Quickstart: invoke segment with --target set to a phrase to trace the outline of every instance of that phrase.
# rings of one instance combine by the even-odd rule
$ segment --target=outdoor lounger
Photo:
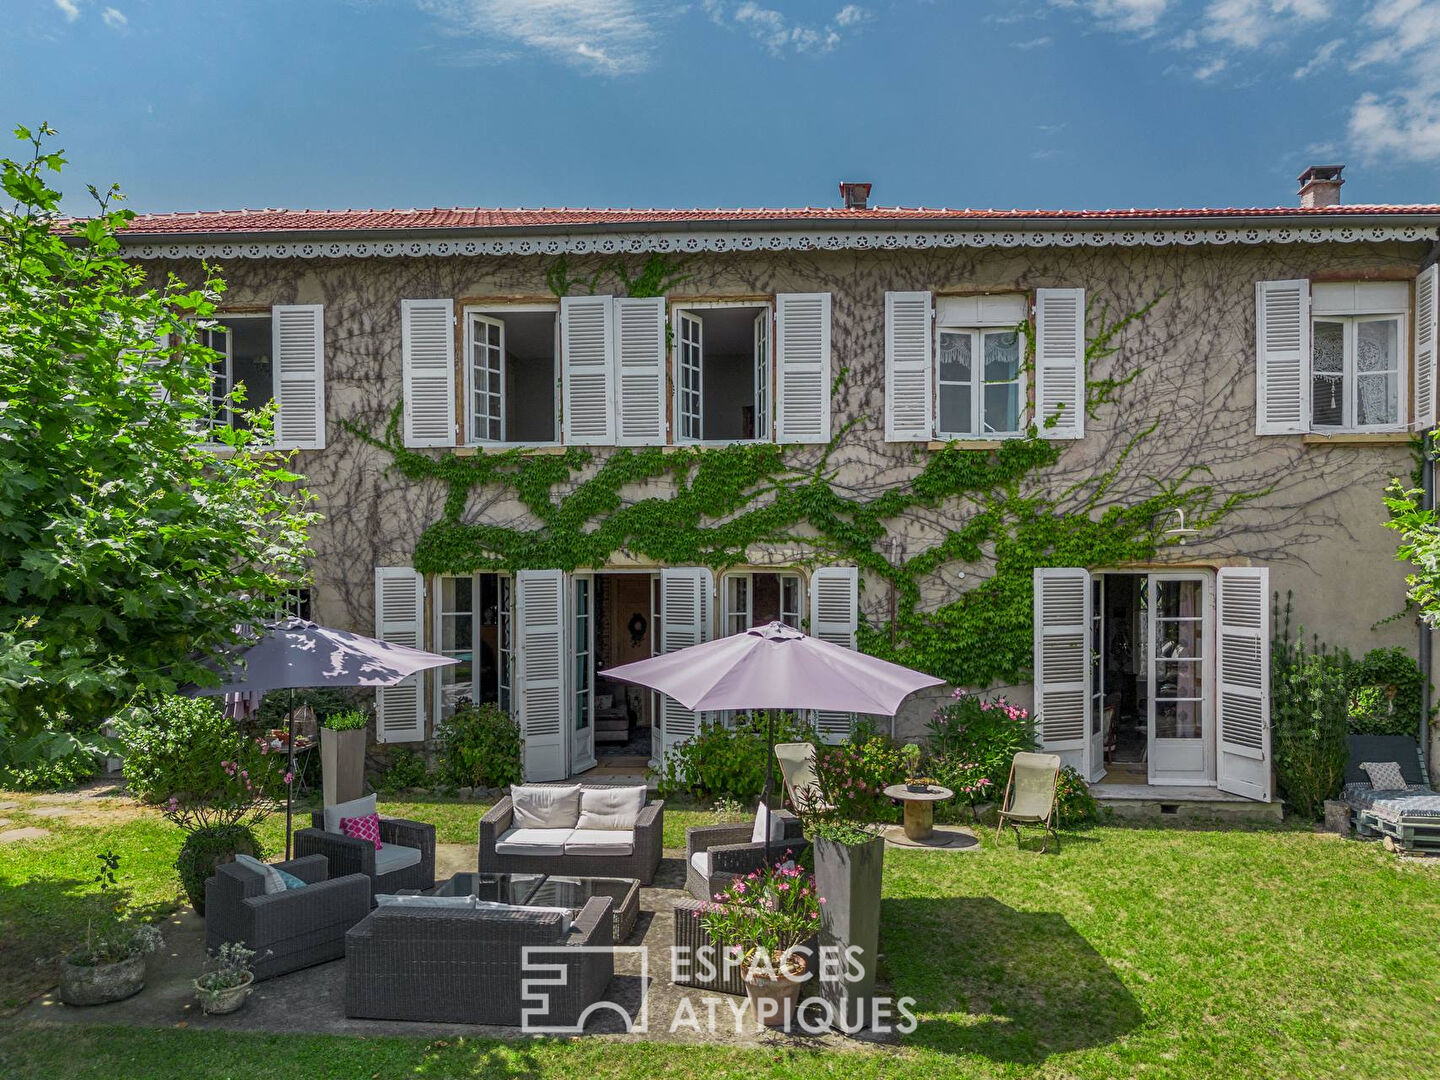
[[[1342,797],[1351,807],[1355,815],[1357,836],[1388,836],[1401,850],[1440,853],[1440,795],[1426,783],[1421,770],[1417,742],[1408,736],[1351,735],[1347,739],[1349,751]],[[1397,762],[1405,787],[1378,789],[1373,786],[1362,764]]]

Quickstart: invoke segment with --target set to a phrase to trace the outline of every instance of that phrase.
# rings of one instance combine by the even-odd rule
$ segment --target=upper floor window
[[[678,441],[730,442],[771,439],[771,371],[770,360],[771,312],[767,305],[698,305],[675,308],[674,344],[675,428]]]
[[[214,326],[200,331],[200,343],[217,353],[211,365],[211,431],[224,427],[249,428],[246,413],[268,406],[276,398],[273,357],[273,323],[270,314],[251,315],[227,315],[214,320]],[[232,395],[243,398],[239,408],[232,407]]]
[[[943,298],[938,302],[936,366],[937,406],[936,436],[943,439],[1008,437],[1024,433],[1027,408],[1024,372],[1024,337],[1019,328],[1026,316],[1024,297]]]
[[[558,382],[557,311],[553,306],[514,306],[478,309],[468,308],[465,313],[466,341],[465,389],[467,442],[546,444],[558,442]]]

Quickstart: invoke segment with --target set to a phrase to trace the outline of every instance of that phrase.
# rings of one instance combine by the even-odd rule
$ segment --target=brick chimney
[[[1340,205],[1340,189],[1344,182],[1341,175],[1345,165],[1312,165],[1299,175],[1299,200],[1301,208],[1322,208]]]
[[[845,209],[850,210],[864,210],[868,208],[868,200],[873,184],[866,182],[851,182],[841,181],[839,187]]]

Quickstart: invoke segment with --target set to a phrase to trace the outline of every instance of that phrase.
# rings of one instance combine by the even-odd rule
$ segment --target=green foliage
[[[1412,569],[1407,576],[1407,600],[1417,608],[1422,619],[1432,626],[1440,625],[1440,511],[1425,508],[1422,488],[1419,483],[1419,464],[1409,486],[1394,477],[1386,488],[1383,502],[1390,516],[1382,524],[1401,535],[1395,558],[1411,563]],[[1437,452],[1437,435],[1430,436],[1430,444],[1421,446],[1421,459],[1426,452],[1433,455]]]
[[[379,789],[384,794],[393,794],[407,788],[430,788],[434,782],[435,777],[423,757],[408,748],[398,747],[391,752],[388,765],[379,782]]]
[[[82,723],[99,723],[138,697],[171,692],[184,683],[217,678],[199,660],[237,638],[236,625],[262,621],[306,570],[309,497],[286,466],[287,455],[258,449],[271,433],[269,414],[250,415],[254,430],[222,430],[216,434],[234,451],[223,457],[206,448],[213,354],[198,338],[224,285],[212,276],[196,290],[172,278],[159,288],[148,283],[144,268],[123,260],[116,234],[133,215],[110,207],[119,191],[95,195],[98,211],[88,220],[63,225],[59,194],[46,175],[60,172],[65,158],[45,147],[51,128],[16,130],[29,160],[0,159],[0,185],[14,203],[0,218],[0,708],[13,737],[29,737],[62,714]]]
[[[882,793],[885,786],[905,780],[907,769],[903,751],[888,736],[874,731],[857,731],[848,742],[817,747],[816,772],[825,800],[835,807],[840,817],[848,821],[869,821],[894,818],[890,800]]]
[[[221,995],[223,991],[240,986],[247,982],[252,974],[250,965],[256,953],[237,941],[227,941],[208,954],[202,974],[195,980],[198,997],[202,1000],[213,1000]]]
[[[930,770],[938,781],[972,802],[996,800],[1003,792],[1015,753],[1035,749],[1034,723],[1028,711],[1001,698],[989,698],[956,690],[950,702],[935,711],[927,727]]]
[[[0,718],[0,789],[23,791],[57,791],[75,787],[96,775],[102,757],[115,750],[115,741],[104,736],[92,725],[78,725],[60,718],[26,738],[15,738],[10,735],[4,720]]]
[[[1338,795],[1342,787],[1347,751],[1345,738],[1348,730],[1348,656],[1342,651],[1329,651],[1316,640],[1307,648],[1302,627],[1293,641],[1290,635],[1290,601],[1288,595],[1282,617],[1277,592],[1275,600],[1275,624],[1279,630],[1271,650],[1272,746],[1278,783],[1287,804],[1301,817],[1313,820],[1321,815],[1324,801]]]
[[[751,804],[763,790],[767,761],[774,761],[767,748],[767,715],[762,712],[738,716],[733,727],[715,723],[704,725],[695,737],[670,752],[659,785],[659,793],[664,797],[679,793],[716,798],[728,796]],[[816,741],[815,731],[806,723],[790,714],[776,712],[773,718],[774,743]],[[776,791],[782,785],[777,763],[773,773]]]
[[[1373,649],[1361,659],[1350,664],[1347,671],[1349,724],[1350,731],[1357,734],[1402,735],[1418,738],[1420,717],[1423,711],[1424,683],[1417,661],[1402,648]]]
[[[820,919],[820,901],[813,876],[797,866],[768,866],[729,882],[714,901],[706,901],[697,913],[711,941],[722,950],[736,950],[748,969],[774,974],[784,967],[791,971],[788,954],[817,933]],[[804,958],[796,955],[795,975],[805,969]],[[717,966],[725,961],[723,957],[714,957]]]
[[[247,824],[232,823],[202,826],[188,832],[175,863],[186,896],[197,912],[203,915],[205,908],[205,881],[214,874],[216,865],[232,861],[236,854],[246,854],[258,858],[263,857],[260,841],[251,827]]]
[[[1181,507],[1197,529],[1208,528],[1254,494],[1221,494],[1199,466],[1156,481],[1153,496],[1121,504],[1106,498],[1115,478],[1134,468],[1131,456],[1156,425],[1140,428],[1106,472],[1047,496],[1034,481],[1059,460],[1064,444],[1047,440],[1038,428],[989,452],[955,443],[926,455],[917,473],[869,498],[836,487],[832,461],[858,419],[843,425],[813,467],[795,468],[780,445],[744,443],[721,447],[618,448],[603,455],[574,446],[558,454],[532,455],[519,448],[479,454],[417,452],[403,446],[399,404],[379,435],[341,421],[352,434],[391,455],[394,469],[408,480],[438,482],[447,488],[444,516],[421,535],[412,560],[417,571],[430,574],[545,568],[603,568],[618,552],[664,565],[698,565],[719,569],[748,562],[750,549],[781,543],[799,552],[797,563],[851,563],[896,591],[894,624],[859,626],[859,649],[968,687],[1025,679],[1032,664],[1032,570],[1038,566],[1110,566],[1151,560],[1170,540],[1163,532],[1170,511]],[[552,264],[546,278],[556,295],[597,290],[600,279],[611,274],[634,295],[663,295],[682,267],[655,255],[632,277],[621,263],[607,264],[583,282],[572,277],[563,258]],[[910,512],[943,509],[956,524],[938,544],[895,565],[882,554],[895,522]],[[982,582],[934,611],[922,605],[922,584],[954,563],[985,561],[992,571]],[[529,528],[466,521],[466,508],[478,491],[518,501],[536,522]],[[1118,332],[1148,312],[1153,303],[1117,319],[1104,310],[1085,351],[1087,368],[1115,351]],[[1115,400],[1134,375],[1088,382],[1086,408],[1091,416]]]
[[[298,714],[304,708],[308,708],[322,726],[329,726],[326,722],[328,718],[336,714],[353,711],[355,707],[353,692],[334,688],[309,688],[268,692],[262,698],[256,716],[259,726],[266,728],[285,728],[288,714],[293,710]]]
[[[1074,768],[1064,765],[1059,774],[1056,791],[1057,823],[1062,826],[1071,826],[1095,821],[1099,815],[1099,804],[1091,793],[1088,784]],[[996,795],[1004,795],[1002,790]]]
[[[330,730],[341,731],[362,730],[366,728],[369,722],[369,717],[360,710],[352,708],[328,715],[320,720],[321,726]]]
[[[517,721],[493,703],[476,704],[465,702],[436,728],[435,735],[440,757],[439,769],[443,777],[455,786],[472,787],[507,787],[523,780],[523,758],[521,732]]]

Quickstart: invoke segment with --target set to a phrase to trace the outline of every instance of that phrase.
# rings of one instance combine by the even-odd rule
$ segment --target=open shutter
[[[609,296],[562,297],[561,312],[564,437],[570,445],[613,445],[615,441],[613,298]]]
[[[622,445],[663,445],[666,441],[665,391],[666,387],[666,349],[665,300],[660,297],[616,298],[614,307],[616,364],[618,383],[617,442]]]
[[[325,445],[324,366],[323,305],[279,305],[272,308],[272,347],[275,397],[278,406],[275,424],[275,444],[282,449],[323,449]]]
[[[885,437],[887,441],[927,441],[933,436],[932,389],[933,352],[932,343],[932,298],[930,292],[887,292],[885,300]]]
[[[455,445],[456,423],[455,414],[454,320],[453,300],[401,300],[404,410],[404,442],[407,447],[446,447]]]
[[[822,444],[829,443],[831,432],[831,297],[829,293],[777,294],[777,442],[793,444]]]
[[[1440,266],[1432,265],[1417,276],[1415,286],[1415,331],[1414,378],[1415,428],[1424,431],[1436,425],[1437,337],[1440,337],[1440,326],[1437,322],[1437,276],[1440,272]]]
[[[524,744],[524,776],[527,781],[550,781],[563,779],[568,775],[565,741],[565,719],[568,714],[565,681],[566,634],[565,627],[565,603],[566,575],[561,570],[522,570],[516,574],[516,636],[518,717]]]
[[[1270,801],[1271,748],[1270,715],[1270,644],[1268,567],[1222,568],[1217,573],[1218,664],[1217,669],[1217,787],[1227,792],[1262,801]]]
[[[1085,295],[1083,289],[1037,289],[1035,305],[1035,351],[1037,424],[1041,438],[1078,439],[1084,436],[1085,406]]]
[[[375,579],[376,637],[383,641],[418,649],[424,647],[423,632],[424,584],[423,577],[410,567],[376,567]],[[425,708],[421,676],[417,674],[408,677],[393,687],[379,688],[376,697],[376,741],[381,743],[423,741],[425,737]]]
[[[1298,434],[1308,430],[1309,413],[1310,315],[1310,289],[1308,280],[1257,281],[1257,357],[1256,380],[1257,406],[1257,435]]]
[[[858,624],[858,569],[854,567],[819,567],[812,572],[810,583],[810,619],[809,632],[812,636],[844,648],[855,649]],[[854,722],[854,713],[816,711],[815,726],[818,735],[826,742],[839,743],[849,737]]]
[[[1061,754],[1065,762],[1083,773],[1086,735],[1090,726],[1090,664],[1091,574],[1082,568],[1035,568],[1034,573],[1034,694],[1040,744],[1043,751]]]
[[[692,567],[662,568],[660,586],[661,592],[660,653],[671,653],[709,640],[710,617],[714,582],[713,575],[708,568]],[[686,709],[672,698],[661,695],[662,744],[664,756],[668,758],[672,750],[698,734],[702,714]]]

